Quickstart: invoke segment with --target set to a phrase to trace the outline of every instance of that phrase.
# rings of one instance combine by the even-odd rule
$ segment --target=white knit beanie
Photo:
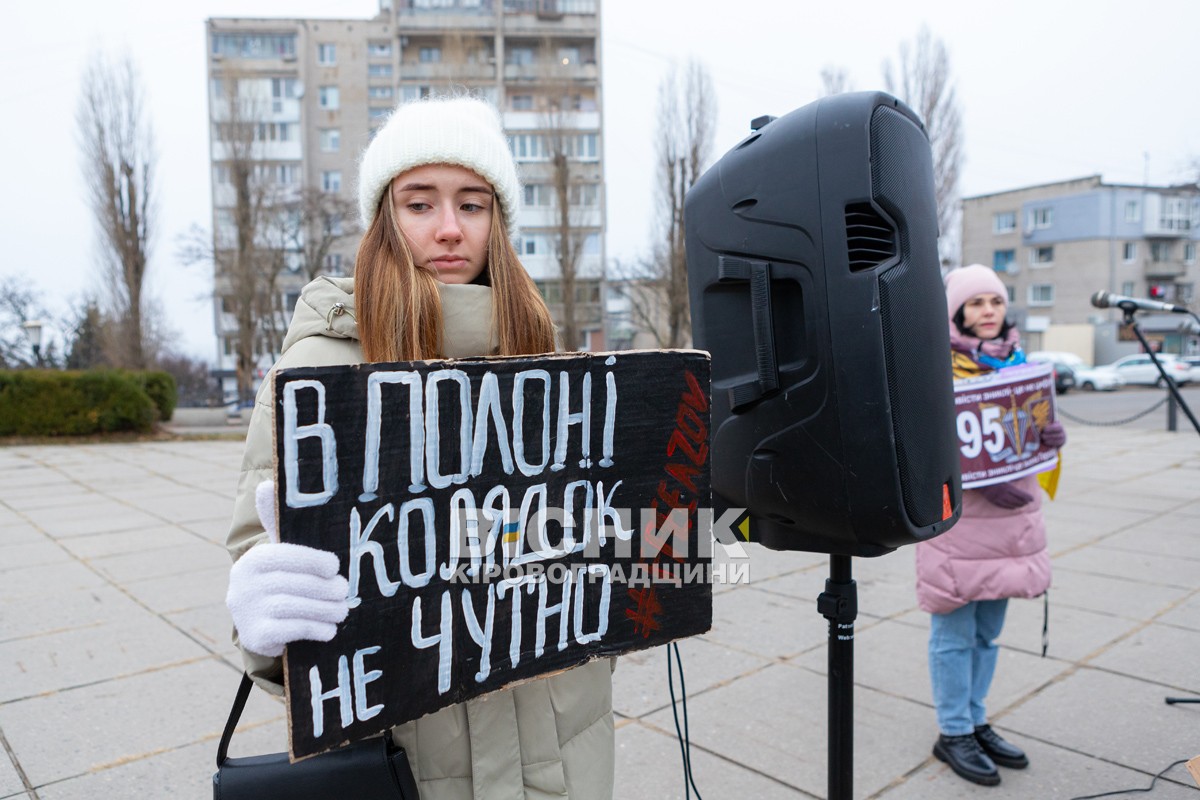
[[[515,239],[518,233],[517,210],[521,190],[516,168],[498,113],[492,105],[479,99],[464,96],[449,98],[429,98],[402,104],[395,109],[364,151],[359,166],[359,196],[360,216],[365,230],[375,218],[380,199],[394,177],[413,168],[430,164],[449,164],[468,168],[487,180],[496,192],[510,237]]]

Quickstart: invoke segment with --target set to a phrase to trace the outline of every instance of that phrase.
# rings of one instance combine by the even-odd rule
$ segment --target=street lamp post
[[[30,340],[36,366],[39,368],[43,365],[40,352],[42,336],[42,331],[45,324],[41,321],[36,319],[27,321],[22,324]]]

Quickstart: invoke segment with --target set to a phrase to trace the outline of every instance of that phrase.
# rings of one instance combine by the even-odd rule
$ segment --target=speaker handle
[[[780,382],[774,335],[773,316],[771,298],[771,277],[770,262],[718,256],[718,281],[723,283],[746,282],[750,283],[751,318],[755,350],[755,360],[758,376],[757,380],[736,385],[729,390],[730,411],[738,412],[778,389]]]

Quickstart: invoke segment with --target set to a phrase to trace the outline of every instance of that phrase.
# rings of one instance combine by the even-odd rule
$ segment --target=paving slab
[[[686,797],[680,746],[674,732],[664,733],[636,723],[629,723],[616,730],[616,782],[614,798],[654,798],[658,800],[673,800]],[[701,795],[716,798],[754,798],[758,800],[796,800],[815,796],[786,785],[768,775],[753,771],[719,753],[715,753],[693,744],[690,750],[692,776]]]
[[[25,797],[24,785],[17,770],[10,760],[6,752],[0,752],[0,798],[7,798],[13,796]]]
[[[227,592],[229,567],[227,563],[222,565],[180,574],[135,581],[125,584],[125,588],[134,599],[159,614],[168,614],[209,605],[215,600],[222,600]]]
[[[1196,561],[1147,552],[1139,552],[1122,549],[1115,552],[1100,542],[1095,546],[1056,557],[1053,564],[1055,570],[1094,575],[1103,575],[1166,587],[1176,587],[1186,590],[1195,589],[1200,571],[1200,565]]]
[[[158,670],[0,705],[0,727],[34,787],[96,772],[220,735],[239,675],[220,661],[209,660]],[[282,705],[262,692],[254,692],[242,717],[246,722],[264,721],[284,716]]]
[[[787,658],[820,645],[827,635],[827,624],[824,618],[817,615],[814,602],[810,607],[801,607],[787,598],[750,587],[744,587],[714,596],[713,625],[706,638],[719,644],[765,658],[778,659]]]
[[[101,582],[75,589],[64,588],[60,589],[52,584],[40,586],[40,591],[13,598],[0,598],[0,644],[19,639],[40,636],[48,633],[101,625],[144,612],[143,608],[119,589]],[[7,576],[0,575],[0,584],[7,580]]]
[[[1063,678],[1005,716],[1003,726],[1025,737],[1053,743],[1076,752],[1153,775],[1178,758],[1192,758],[1200,749],[1200,707],[1183,705],[1171,706],[1165,704],[1164,697],[1174,693],[1164,685],[1082,666],[1077,671]]]
[[[1057,601],[1057,590],[1052,588],[1050,595],[1047,657],[1066,662],[1082,661],[1112,642],[1126,635],[1145,623],[1137,620],[1071,607]],[[1044,606],[1041,598],[1010,600],[1004,628],[998,641],[1003,646],[1037,656],[1041,656]]]
[[[625,717],[634,718],[645,716],[671,704],[670,686],[668,682],[668,652],[666,648],[654,648],[628,654],[619,658],[613,676],[613,709]],[[710,689],[759,670],[772,662],[767,659],[719,645],[702,636],[679,641],[679,652],[683,665],[687,697],[694,697]],[[679,680],[677,671],[673,680],[677,697],[681,697]]]
[[[1147,626],[1112,644],[1089,662],[1091,666],[1112,671],[1143,680],[1155,681],[1193,695],[1200,695],[1200,632],[1171,626],[1151,623]]]
[[[1063,800],[1122,789],[1143,789],[1151,784],[1151,775],[1076,753],[1064,748],[1016,736],[998,726],[998,730],[1025,749],[1030,759],[1030,766],[1023,770],[1001,769],[1002,782],[999,786],[983,788],[963,781],[944,764],[934,759],[896,785],[875,796],[878,800],[979,800],[983,797],[993,800]],[[1190,779],[1181,765],[1167,774],[1175,782],[1159,781],[1150,797],[1154,800],[1197,800],[1200,790],[1179,783]]]
[[[184,575],[197,570],[216,568],[229,569],[230,559],[225,548],[206,541],[193,538],[165,549],[162,548],[87,558],[87,564],[113,583],[130,583],[154,578]]]
[[[24,638],[0,645],[0,703],[99,682],[144,671],[207,658],[210,653],[185,636],[168,623],[146,612],[109,623]]]

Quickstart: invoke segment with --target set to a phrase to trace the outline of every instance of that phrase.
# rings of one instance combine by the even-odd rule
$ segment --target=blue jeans
[[[975,727],[987,723],[985,702],[996,667],[998,648],[994,642],[1002,630],[1007,606],[1007,599],[973,601],[947,614],[932,614],[928,656],[933,695],[939,729],[945,735],[954,736],[972,733]]]

